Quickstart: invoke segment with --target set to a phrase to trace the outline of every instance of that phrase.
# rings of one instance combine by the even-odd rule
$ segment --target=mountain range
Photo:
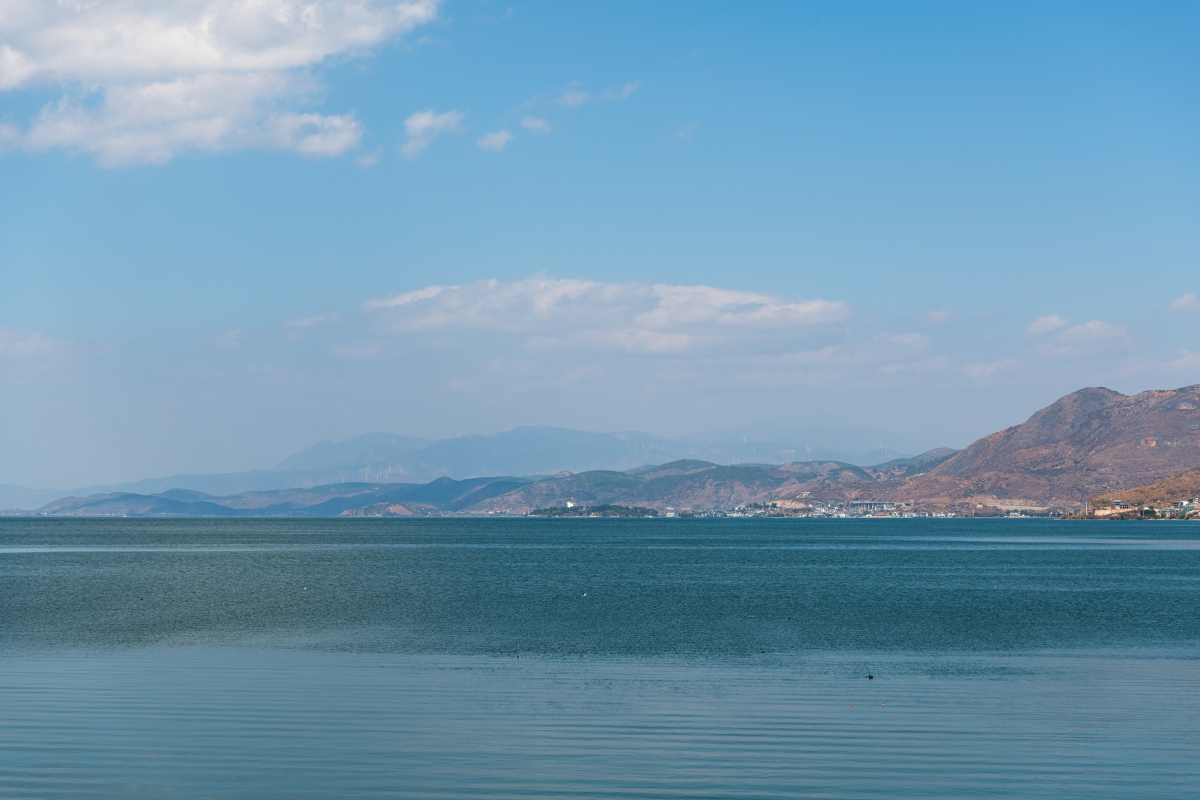
[[[956,451],[936,450],[914,458],[896,459],[874,468],[833,461],[793,463],[782,465],[719,465],[693,458],[626,471],[594,470],[574,473],[565,470],[551,477],[538,478],[499,476],[456,480],[444,477],[423,484],[350,482],[303,488],[250,492],[220,497],[193,490],[174,489],[152,494],[120,492],[57,499],[36,510],[36,514],[58,516],[185,516],[210,517],[291,516],[415,516],[452,513],[495,514],[523,514],[538,508],[573,503],[603,505],[611,501],[666,510],[729,508],[746,503],[762,502],[797,486],[882,481],[924,464],[936,463]]]
[[[1200,386],[1127,396],[1105,388],[1087,388],[1065,396],[1018,425],[981,438],[960,452],[945,448],[865,466],[832,459],[787,460],[783,463],[719,463],[692,456],[653,465],[647,457],[674,452],[669,441],[638,434],[593,434],[550,428],[525,428],[489,437],[463,437],[435,442],[375,433],[338,444],[322,443],[282,461],[278,475],[308,475],[313,481],[344,473],[344,464],[364,464],[376,481],[335,481],[307,486],[217,494],[177,486],[157,492],[104,492],[53,500],[37,513],[60,515],[331,516],[343,515],[518,514],[552,506],[616,504],[670,510],[726,509],[748,503],[776,503],[786,507],[859,501],[909,503],[915,509],[1000,513],[1010,510],[1078,510],[1090,496],[1142,486],[1200,468]],[[438,469],[449,471],[487,462],[520,465],[517,475],[487,475],[458,479],[442,476],[429,481],[389,481],[388,477]],[[551,464],[605,462],[637,465],[622,469],[561,469],[553,475],[535,474]],[[752,455],[781,453],[772,446],[744,442]]]
[[[131,493],[111,493],[58,499],[37,510],[38,514],[58,516],[193,516],[197,517],[304,516],[331,517],[372,505],[396,506],[403,503],[406,515],[415,509],[422,513],[432,511],[456,512],[520,487],[525,481],[511,478],[480,478],[457,481],[446,477],[423,484],[338,483],[305,489],[291,489],[255,492],[219,497],[196,491],[176,489],[150,495]]]
[[[158,494],[174,489],[186,489],[217,496],[319,486],[345,482],[421,483],[444,477],[463,479],[504,475],[547,476],[566,470],[577,472],[599,469],[620,471],[687,458],[700,458],[722,464],[753,463],[781,464],[799,457],[833,459],[869,466],[897,455],[881,447],[873,452],[837,451],[730,435],[675,440],[637,432],[597,433],[541,426],[523,427],[491,435],[469,435],[437,440],[380,432],[361,435],[342,442],[323,441],[287,457],[269,470],[216,474],[182,474],[121,484],[88,486],[70,490],[42,490],[0,485],[0,508],[36,508],[59,498],[100,494]],[[870,432],[840,431],[841,436],[860,441]]]

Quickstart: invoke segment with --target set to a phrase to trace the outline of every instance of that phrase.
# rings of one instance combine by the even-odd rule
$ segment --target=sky
[[[536,425],[671,435],[735,435],[853,449],[878,443],[903,452],[967,444],[1087,385],[1131,393],[1200,383],[1200,10],[1195,3],[493,2],[474,0],[10,0],[0,5],[0,483],[59,488],[164,475],[266,468],[311,443],[379,430],[434,438]]]

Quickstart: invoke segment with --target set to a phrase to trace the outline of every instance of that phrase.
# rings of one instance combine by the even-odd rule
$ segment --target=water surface
[[[40,520],[0,521],[0,797],[792,797],[1191,797],[1200,782],[1200,527],[1185,523],[1074,523],[1031,520]]]

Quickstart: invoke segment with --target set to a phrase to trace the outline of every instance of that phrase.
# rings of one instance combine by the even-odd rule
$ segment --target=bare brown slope
[[[1094,497],[1093,501],[1124,501],[1132,506],[1165,504],[1177,501],[1190,500],[1200,497],[1200,467],[1147,485],[1121,491],[1104,494]]]
[[[1027,422],[984,437],[925,474],[902,480],[886,481],[868,490],[878,499],[923,501],[950,504],[966,502],[1000,505],[1078,506],[1093,495],[1147,484],[1200,466],[1200,385],[1174,390],[1144,392],[1130,397],[1105,388],[1087,388],[1066,396],[1034,414]]]

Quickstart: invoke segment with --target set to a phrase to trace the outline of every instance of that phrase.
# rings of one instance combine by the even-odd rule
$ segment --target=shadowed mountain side
[[[889,477],[908,477],[926,472],[930,470],[953,457],[959,451],[952,448],[936,448],[916,456],[908,458],[896,459],[868,467],[869,471],[878,478]]]
[[[1067,395],[1034,415],[1024,423],[985,437],[922,474],[885,481],[864,492],[860,489],[825,489],[815,496],[832,500],[871,499],[950,505],[981,504],[1003,508],[1046,507],[1078,508],[1091,496],[1147,484],[1200,466],[1200,385],[1169,391],[1148,391],[1130,397],[1104,388],[1089,388]]]
[[[187,502],[159,496],[150,496],[126,493],[116,493],[80,498],[74,497],[57,500],[39,509],[37,513],[58,516],[162,516],[217,517],[250,516],[252,512],[236,509],[210,502]]]
[[[564,506],[568,502],[580,505],[614,505],[652,507],[660,511],[671,509],[696,510],[729,509],[746,503],[765,502],[791,490],[799,493],[806,487],[818,487],[836,483],[874,483],[875,479],[865,470],[853,465],[836,462],[813,462],[776,467],[757,465],[722,466],[693,459],[687,459],[658,466],[635,475],[611,471],[588,471],[534,482],[475,506],[471,510],[497,513],[518,514],[541,508]]]
[[[411,504],[413,508],[456,511],[520,487],[527,482],[517,478],[480,478],[461,481],[443,478],[424,484],[394,484],[340,483],[306,489],[291,489],[269,492],[253,492],[224,497],[216,497],[192,490],[175,489],[155,495],[127,493],[96,494],[85,497],[71,497],[54,501],[32,512],[41,515],[109,516],[339,516],[345,512],[376,504]]]

